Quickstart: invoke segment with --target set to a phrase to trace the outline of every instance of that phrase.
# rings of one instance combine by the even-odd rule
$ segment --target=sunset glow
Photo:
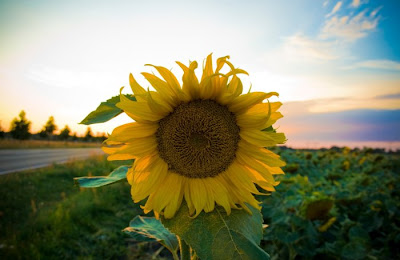
[[[252,91],[276,91],[280,93],[285,117],[280,123],[281,130],[287,134],[289,140],[351,140],[359,133],[360,141],[400,141],[400,135],[387,130],[400,127],[400,53],[398,27],[400,20],[396,13],[400,6],[398,1],[308,1],[270,1],[218,1],[174,1],[168,4],[162,1],[139,1],[91,2],[69,1],[65,2],[43,1],[0,1],[0,35],[2,42],[0,53],[0,124],[7,132],[11,121],[23,109],[32,123],[31,132],[39,132],[49,116],[53,115],[59,128],[69,125],[73,132],[83,134],[87,126],[77,124],[102,101],[119,94],[117,90],[122,86],[128,86],[128,77],[131,72],[145,88],[149,85],[140,76],[141,71],[153,72],[152,68],[143,66],[149,63],[169,67],[179,78],[182,74],[175,61],[197,60],[200,64],[210,52],[216,57],[230,55],[232,63],[237,64],[249,72],[250,76],[241,76],[247,90],[252,85]],[[114,127],[128,121],[127,117],[121,116],[105,124],[91,126],[94,132],[111,132]],[[349,115],[353,120],[344,124],[349,127],[347,136],[342,126],[330,127],[327,121],[340,124],[340,118],[346,119]],[[382,138],[369,134],[374,126],[381,131]],[[380,117],[364,119],[364,115],[373,109],[370,115]],[[305,124],[303,118],[310,118],[310,122]],[[125,93],[130,93],[129,87],[124,89]]]

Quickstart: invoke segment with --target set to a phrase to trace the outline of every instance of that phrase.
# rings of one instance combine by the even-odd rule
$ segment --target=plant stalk
[[[181,260],[190,260],[190,248],[188,244],[182,239],[179,237],[178,237],[180,248],[180,252]]]

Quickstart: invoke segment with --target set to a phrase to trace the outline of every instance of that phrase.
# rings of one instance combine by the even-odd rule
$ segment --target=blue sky
[[[190,60],[202,61],[212,51],[214,58],[230,55],[233,64],[248,71],[251,76],[241,78],[254,91],[276,91],[280,93],[285,118],[278,123],[281,130],[287,132],[289,140],[314,138],[313,129],[324,129],[324,114],[337,113],[345,117],[346,111],[363,110],[374,110],[385,111],[397,119],[400,106],[400,54],[398,26],[400,19],[397,13],[400,8],[400,1],[349,0],[345,1],[178,1],[0,1],[0,36],[2,43],[0,50],[0,118],[2,127],[8,129],[9,123],[22,109],[26,110],[28,118],[33,121],[33,130],[38,132],[51,114],[61,128],[67,123],[74,131],[83,132],[86,127],[76,124],[102,101],[117,94],[120,87],[128,85],[128,74],[133,73],[145,87],[149,85],[140,78],[140,72],[151,70],[143,65],[149,63],[165,66],[180,76],[176,60],[186,63]],[[361,130],[368,132],[375,119],[371,117],[370,124],[362,124],[354,119],[356,133],[337,132],[321,135],[320,139],[352,139]],[[116,126],[129,119],[123,116],[106,124],[92,126],[95,132],[109,132]],[[312,126],[299,128],[296,123],[303,116],[316,119]],[[367,134],[362,137],[366,140],[375,140],[376,136]],[[382,123],[381,128],[389,130],[390,126]],[[400,141],[400,135],[390,138]],[[386,95],[393,98],[381,98]]]

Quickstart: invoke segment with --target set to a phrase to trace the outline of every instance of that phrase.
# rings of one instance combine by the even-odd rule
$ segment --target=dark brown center
[[[197,100],[186,103],[183,103],[176,107],[173,112],[161,120],[156,135],[160,157],[167,162],[170,170],[189,178],[203,178],[216,176],[228,168],[234,159],[240,138],[239,133],[240,130],[236,123],[235,115],[229,111],[227,107],[220,105],[214,101],[210,100]]]

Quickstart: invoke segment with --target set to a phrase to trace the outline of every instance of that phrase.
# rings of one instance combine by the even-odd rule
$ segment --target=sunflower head
[[[109,154],[108,160],[120,160],[135,159],[133,166],[127,174],[134,203],[148,198],[144,207],[145,214],[153,210],[157,218],[161,213],[166,218],[172,218],[184,199],[191,214],[197,216],[201,211],[210,212],[218,205],[222,206],[229,215],[232,209],[244,208],[249,211],[246,203],[259,209],[259,202],[254,198],[253,194],[269,194],[278,183],[274,179],[273,175],[284,174],[280,167],[286,164],[275,154],[265,148],[284,143],[286,139],[284,134],[273,131],[272,126],[282,115],[278,112],[281,102],[264,102],[270,97],[279,95],[275,92],[255,92],[242,94],[243,86],[237,74],[247,74],[246,71],[236,68],[228,61],[229,55],[218,59],[214,71],[211,54],[206,60],[200,81],[196,75],[197,62],[191,62],[188,67],[177,61],[183,72],[182,85],[167,68],[152,65],[161,77],[148,73],[141,73],[156,91],[145,90],[130,74],[130,85],[137,101],[131,100],[122,95],[117,106],[135,121],[116,128],[105,142],[104,151]],[[224,66],[229,66],[226,74],[220,72]]]

